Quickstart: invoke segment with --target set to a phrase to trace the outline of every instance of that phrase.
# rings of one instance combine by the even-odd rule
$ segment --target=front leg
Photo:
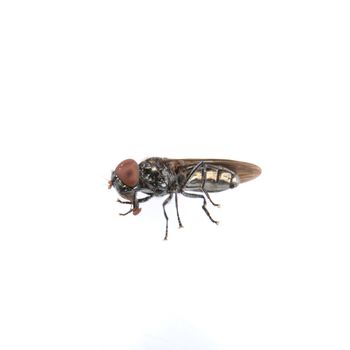
[[[119,199],[117,199],[117,202],[123,204],[127,204],[131,205],[131,209],[128,211],[124,213],[119,213],[119,215],[124,216],[128,215],[129,213],[133,212],[134,208],[134,206],[133,202],[129,201],[123,201]],[[138,203],[143,203],[147,201],[153,197],[153,195],[150,195],[148,196],[137,200]]]
[[[129,213],[133,212],[133,208],[130,209],[130,210],[124,213],[119,213],[119,215],[124,216],[128,215]]]
[[[140,199],[137,199],[138,203],[142,203],[146,202],[150,199],[153,198],[153,195],[149,195],[145,197]],[[129,201],[123,201],[119,199],[117,199],[117,202],[123,204],[127,204],[132,205],[133,203]]]
[[[118,198],[117,201],[119,203],[123,204],[127,204],[132,205],[132,202],[128,201],[123,201]]]
[[[142,203],[146,202],[152,198],[153,198],[153,196],[155,195],[152,194],[148,195],[149,196],[136,200],[140,203]]]

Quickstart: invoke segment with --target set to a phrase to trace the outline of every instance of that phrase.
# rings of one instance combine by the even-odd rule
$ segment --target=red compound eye
[[[115,171],[115,172],[117,176],[126,186],[130,187],[134,187],[139,181],[139,169],[138,165],[135,160],[129,159],[122,161],[117,167]]]

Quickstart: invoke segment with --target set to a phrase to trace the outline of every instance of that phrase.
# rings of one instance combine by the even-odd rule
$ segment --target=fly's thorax
[[[192,191],[201,191],[203,187],[207,192],[218,192],[233,188],[238,186],[240,181],[238,175],[232,171],[226,168],[218,166],[208,165],[204,164],[204,165],[198,168],[191,176],[186,184],[185,189]]]
[[[140,174],[140,185],[141,191],[146,193],[153,194],[157,196],[161,196],[169,192],[172,187],[175,178],[173,173],[167,165],[162,158],[150,158],[139,164]]]

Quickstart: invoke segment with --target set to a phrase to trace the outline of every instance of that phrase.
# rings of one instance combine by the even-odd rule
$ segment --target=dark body
[[[167,239],[168,231],[168,218],[165,208],[174,195],[179,226],[182,227],[178,209],[178,205],[177,194],[179,193],[187,197],[203,199],[202,207],[206,214],[212,222],[219,224],[211,216],[206,207],[206,198],[215,206],[220,206],[211,200],[209,193],[218,192],[237,187],[241,183],[251,180],[256,177],[261,173],[261,169],[253,164],[231,160],[213,159],[173,159],[154,157],[145,160],[138,165],[138,182],[135,186],[131,187],[125,185],[116,174],[117,170],[112,173],[112,178],[110,182],[110,186],[114,186],[121,196],[129,200],[128,202],[119,202],[133,205],[132,207],[125,215],[131,212],[135,215],[140,212],[139,203],[143,203],[155,196],[168,196],[163,203],[163,210],[166,220],[166,230],[165,239]],[[145,198],[137,198],[137,192],[141,192],[147,195]]]
[[[163,196],[170,193],[182,193],[183,191],[208,192],[220,192],[238,186],[239,182],[239,178],[234,171],[221,165],[205,160],[196,160],[192,163],[191,161],[161,158],[149,158],[139,164],[140,172],[140,186],[139,190],[144,193],[156,196]]]

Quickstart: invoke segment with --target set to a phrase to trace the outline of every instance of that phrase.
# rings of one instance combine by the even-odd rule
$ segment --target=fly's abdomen
[[[184,190],[191,191],[202,191],[202,188],[208,192],[218,192],[226,190],[232,188],[237,187],[239,183],[239,178],[237,174],[230,170],[224,167],[211,165],[212,164],[204,164],[199,167],[193,174],[189,179],[184,188]],[[190,168],[188,174],[191,174]]]

